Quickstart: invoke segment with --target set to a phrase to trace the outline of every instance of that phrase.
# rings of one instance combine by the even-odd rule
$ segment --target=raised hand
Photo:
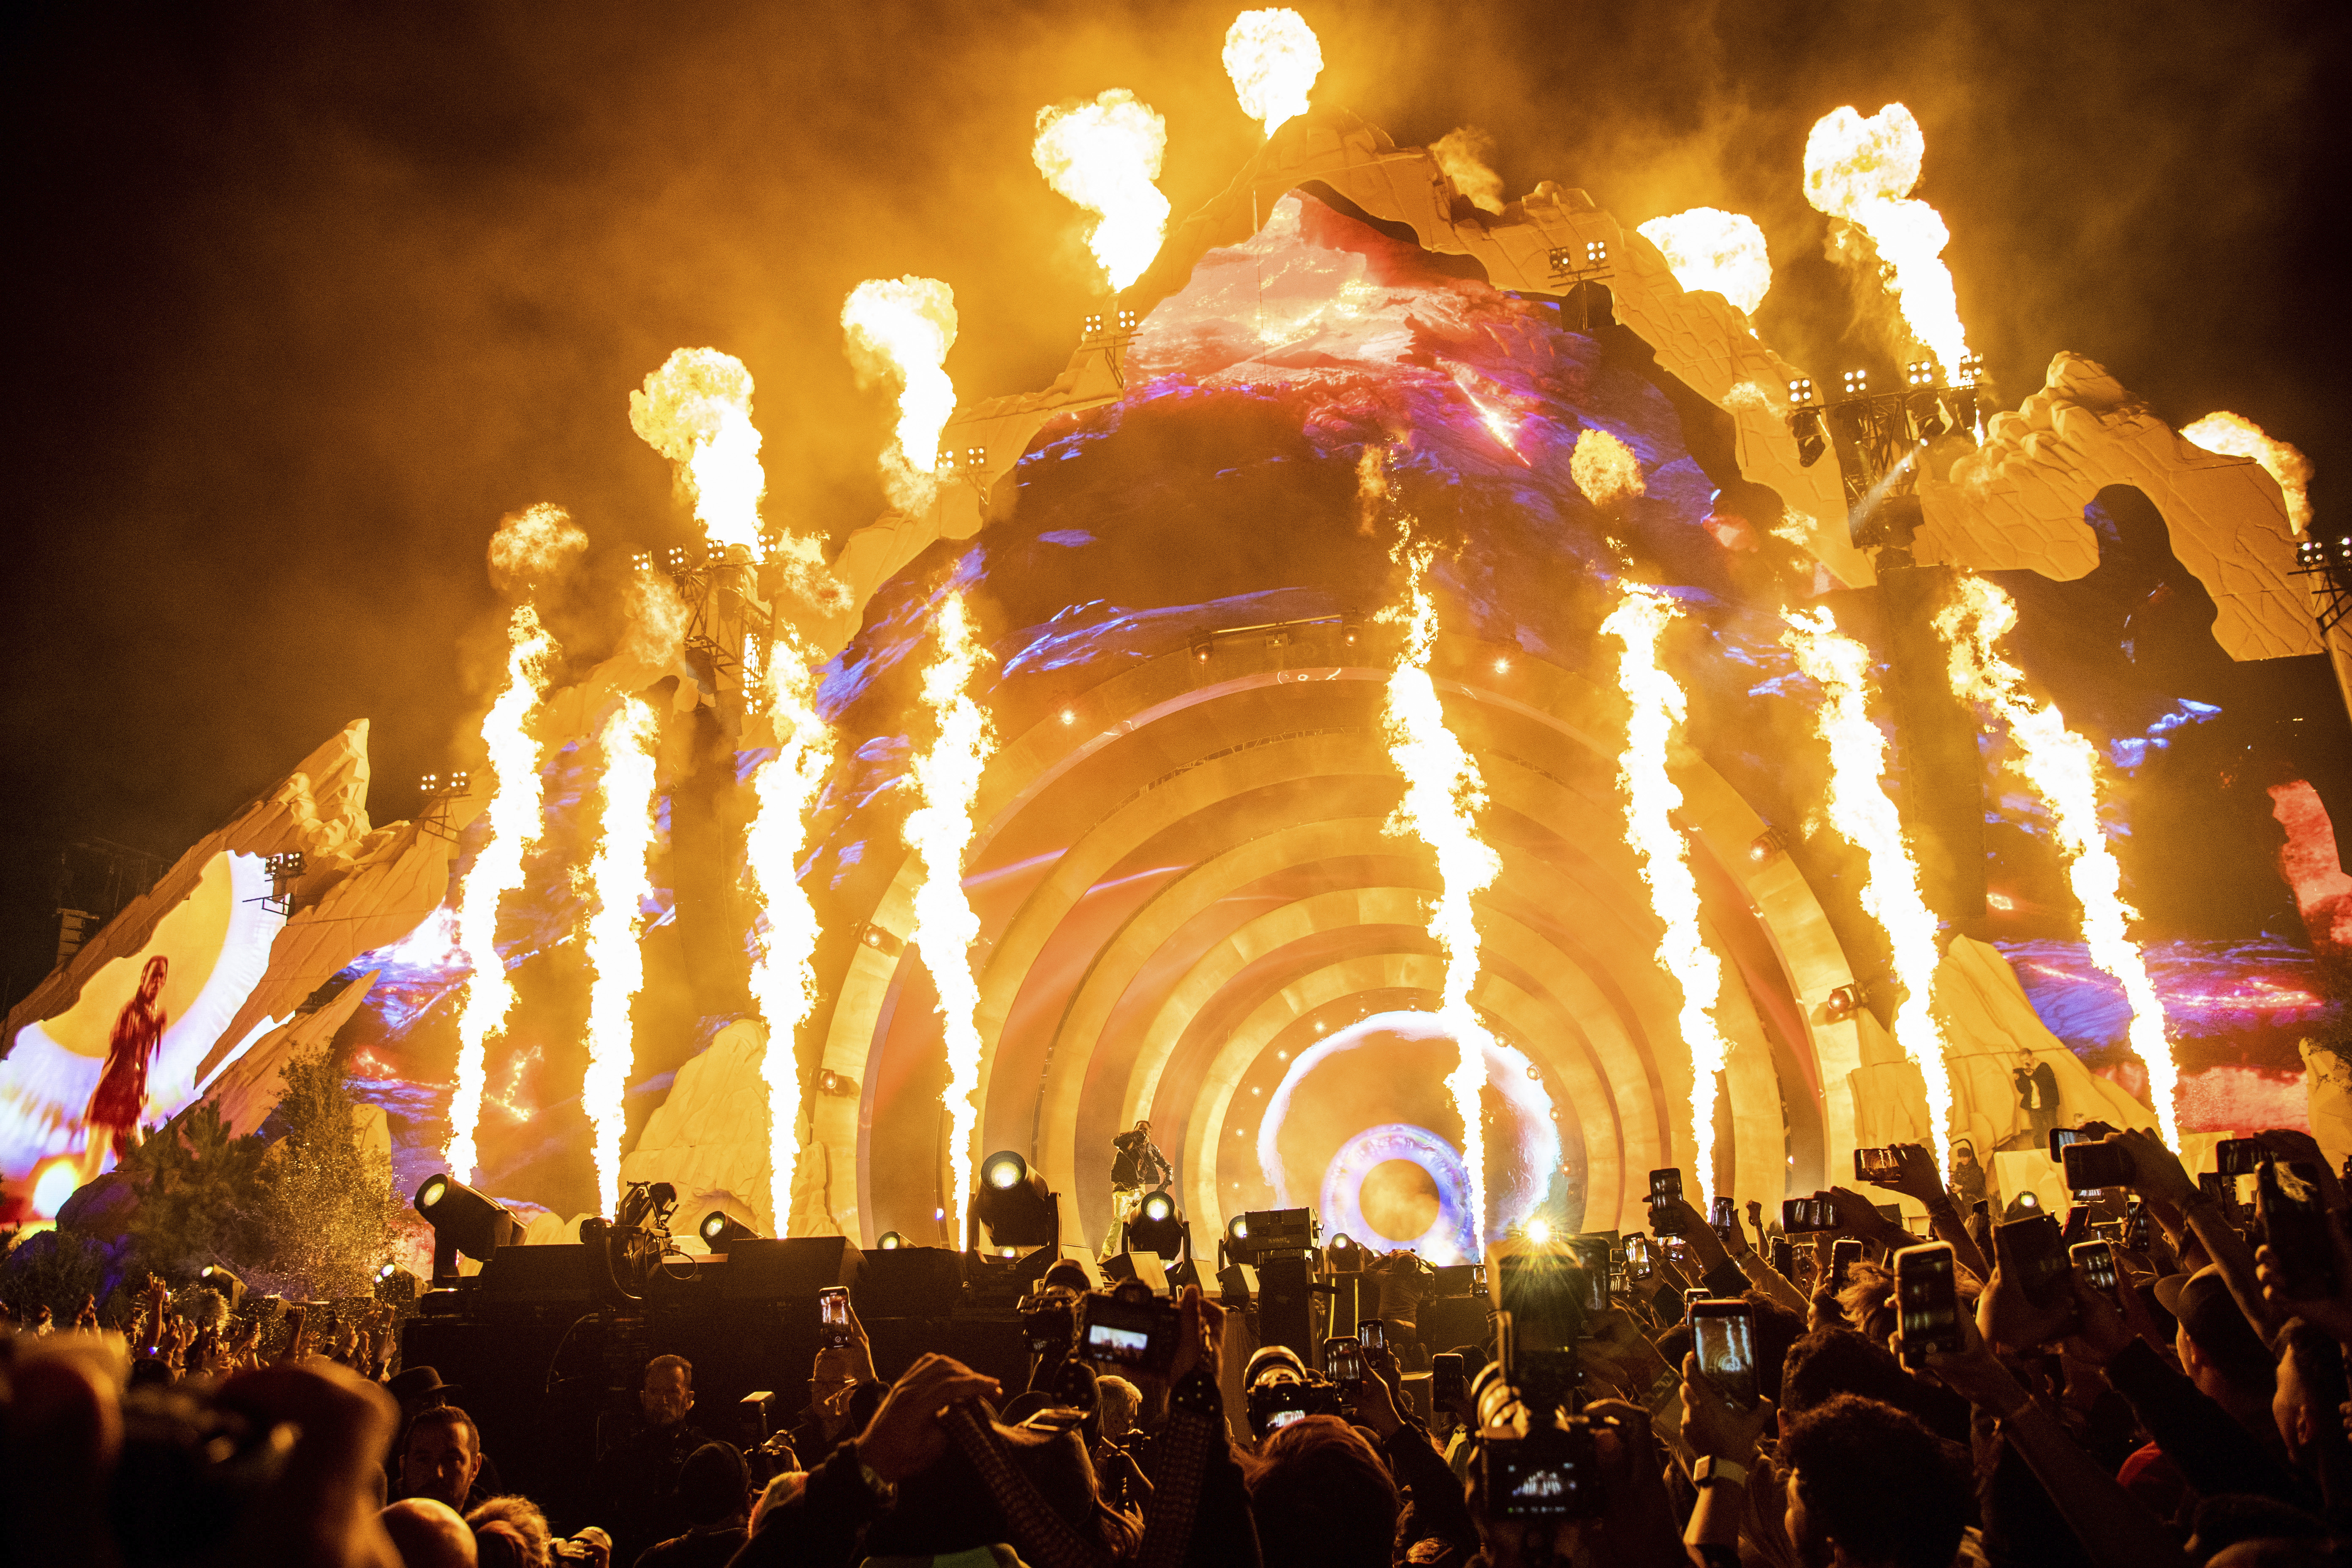
[[[858,1458],[887,1484],[897,1482],[930,1466],[944,1450],[949,1438],[937,1417],[950,1406],[972,1398],[996,1398],[1001,1391],[997,1382],[946,1356],[926,1352],[892,1387],[856,1443]]]

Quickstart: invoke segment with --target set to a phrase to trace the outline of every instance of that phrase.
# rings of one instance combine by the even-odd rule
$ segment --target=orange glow
[[[1580,430],[1570,458],[1570,475],[1580,490],[1593,506],[1603,506],[1619,500],[1643,496],[1645,487],[1637,458],[1623,441],[1610,432],[1597,427]]]
[[[1501,402],[1501,395],[1465,366],[1449,366],[1449,375],[1473,407],[1481,422],[1496,442],[1525,466],[1528,460],[1518,451],[1517,441],[1519,423]],[[1487,395],[1483,397],[1474,387],[1473,383],[1486,386]]]
[[[1895,102],[1866,120],[1850,106],[1837,109],[1815,123],[1809,136],[1804,156],[1806,197],[1817,209],[1854,225],[1870,237],[1888,272],[1887,284],[1914,338],[1932,350],[1948,374],[1957,374],[1969,352],[1950,271],[1940,258],[1950,236],[1938,212],[1926,202],[1906,199],[1921,178],[1925,150],[1924,133],[1906,106]]]
[[[2297,533],[2308,532],[2313,515],[2306,489],[2314,475],[2314,464],[2302,451],[2291,444],[2270,437],[2258,425],[2236,414],[2217,410],[2182,428],[2179,434],[2190,442],[2213,453],[2252,458],[2280,484],[2291,525]]]
[[[1282,122],[1307,110],[1311,88],[1324,63],[1316,35],[1297,11],[1286,7],[1244,11],[1234,20],[1224,39],[1223,59],[1244,112],[1261,123],[1268,138]]]
[[[717,350],[680,348],[630,396],[631,425],[639,436],[679,467],[679,482],[692,494],[695,514],[710,543],[757,552],[760,541],[760,504],[766,485],[759,456],[762,439],[751,420],[752,378],[741,361]]]
[[[1038,110],[1033,159],[1054,190],[1099,218],[1087,241],[1114,293],[1121,291],[1141,275],[1160,247],[1171,209],[1169,200],[1152,183],[1160,176],[1167,136],[1164,118],[1129,90],[1115,88],[1102,92],[1094,102]]]
[[[940,433],[953,412],[957,399],[943,362],[959,331],[952,289],[940,280],[908,275],[894,279],[871,279],[859,283],[845,299],[841,316],[849,356],[861,386],[891,382],[899,387],[899,414],[892,446],[881,459],[885,487],[893,506],[908,514],[928,508],[935,493]]]
[[[1751,217],[1714,208],[1701,207],[1652,219],[1639,226],[1637,231],[1659,248],[1681,287],[1687,291],[1709,290],[1719,293],[1744,314],[1753,314],[1769,289],[1773,278],[1763,232]]]
[[[641,898],[652,888],[648,860],[655,847],[656,759],[658,727],[653,710],[634,697],[624,700],[602,730],[601,838],[584,879],[593,899],[586,928],[585,958],[593,973],[586,1032],[589,1060],[581,1097],[592,1131],[593,1154],[602,1213],[611,1216],[619,1197],[619,1172],[627,1080],[634,1063],[633,1005],[643,981]]]

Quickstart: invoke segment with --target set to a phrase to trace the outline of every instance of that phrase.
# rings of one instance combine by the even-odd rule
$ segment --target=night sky
[[[840,349],[839,301],[861,278],[920,272],[954,286],[963,333],[947,365],[967,398],[1042,387],[1062,366],[1098,289],[1077,211],[1049,192],[1027,154],[1037,107],[1126,86],[1168,117],[1167,191],[1180,218],[1224,184],[1259,139],[1234,102],[1218,53],[1236,5],[19,5],[4,24],[12,171],[5,709],[0,707],[0,983],[12,1002],[46,972],[55,940],[51,873],[66,844],[99,837],[171,858],[353,718],[373,720],[377,820],[409,815],[418,773],[464,763],[504,637],[482,551],[498,517],[541,500],[566,505],[594,539],[590,582],[557,626],[583,663],[608,651],[607,594],[633,551],[693,537],[664,460],[629,431],[626,393],[681,344],[739,354],[757,377],[772,519],[837,537],[878,513],[889,397],[858,390]],[[2342,5],[1945,6],[1761,0],[1717,5],[1306,4],[1327,58],[1316,102],[1351,108],[1412,144],[1467,123],[1490,131],[1509,194],[1546,178],[1583,187],[1626,224],[1701,204],[1749,213],[1770,238],[1777,284],[1758,317],[1765,337],[1822,382],[1849,365],[1895,368],[1801,193],[1805,133],[1831,108],[1909,104],[1928,138],[1923,196],[1945,215],[1962,313],[2006,403],[2034,390],[2057,349],[2097,358],[2176,425],[2226,406],[2306,450],[2323,529],[2346,462],[2344,113],[2347,24]]]

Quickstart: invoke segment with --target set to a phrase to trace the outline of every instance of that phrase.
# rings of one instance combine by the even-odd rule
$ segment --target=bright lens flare
[[[1906,106],[1895,102],[1866,120],[1853,107],[1840,107],[1815,123],[1809,136],[1804,157],[1806,195],[1818,210],[1852,223],[1867,234],[1890,273],[1887,282],[1913,337],[1932,350],[1948,374],[1957,374],[1968,351],[1950,271],[1940,258],[1950,236],[1938,212],[1926,202],[1906,199],[1920,180],[1926,143],[1919,124]]]
[[[1456,1044],[1456,1064],[1444,1081],[1464,1128],[1463,1156],[1468,1181],[1474,1250],[1483,1247],[1486,1232],[1486,1165],[1481,1102],[1489,1034],[1469,999],[1480,969],[1480,946],[1472,900],[1499,875],[1499,858],[1477,835],[1476,816],[1487,799],[1476,763],[1450,730],[1428,668],[1438,627],[1436,606],[1425,581],[1431,554],[1425,544],[1405,546],[1410,612],[1404,648],[1389,682],[1381,729],[1392,761],[1404,782],[1404,795],[1382,828],[1387,835],[1423,840],[1436,858],[1441,887],[1429,926],[1446,960],[1439,1016]]]
[[[2236,414],[2218,410],[2180,429],[2182,437],[2213,453],[2252,458],[2281,485],[2288,517],[2296,533],[2307,532],[2314,516],[2306,490],[2315,474],[2313,462],[2295,446],[2269,437],[2258,425]]]
[[[593,908],[587,918],[585,956],[593,973],[586,1033],[589,1059],[582,1089],[583,1107],[591,1123],[593,1153],[603,1214],[616,1212],[626,1087],[634,1058],[632,1005],[643,983],[641,899],[652,885],[648,861],[655,847],[656,718],[649,706],[631,697],[624,700],[602,731],[601,839],[586,873]]]
[[[1032,157],[1052,189],[1100,219],[1088,237],[1088,246],[1106,274],[1113,294],[1123,290],[1143,272],[1160,249],[1171,207],[1154,183],[1160,175],[1168,134],[1162,116],[1127,89],[1115,89],[1103,91],[1093,103],[1039,109]]]
[[[1686,697],[1678,680],[1659,663],[1659,637],[1676,612],[1671,601],[1625,583],[1621,602],[1602,624],[1601,632],[1624,643],[1619,678],[1631,707],[1626,748],[1621,758],[1619,779],[1624,795],[1628,840],[1637,853],[1661,924],[1659,957],[1682,993],[1678,1024],[1692,1058],[1693,1162],[1705,1211],[1712,1194],[1717,1078],[1726,1066],[1728,1047],[1712,1015],[1721,990],[1721,967],[1701,935],[1699,896],[1687,858],[1687,844],[1672,818],[1684,798],[1667,772],[1670,748],[1686,712]]]
[[[2018,754],[2017,766],[2051,811],[2054,838],[2066,861],[2070,887],[2083,909],[2084,936],[2093,963],[2120,982],[2133,1012],[2128,1038],[2146,1068],[2160,1131],[2168,1144],[2179,1148],[2175,1100],[2177,1073],[2160,1000],[2126,927],[2137,915],[2121,896],[2121,875],[2100,820],[2095,751],[2088,741],[2070,730],[2054,703],[2035,704],[2028,693],[2023,672],[1999,651],[1999,643],[2018,619],[2014,603],[2004,591],[1982,577],[1962,577],[1957,600],[1937,616],[1937,630],[1949,644],[1949,674],[1954,689],[1964,698],[1983,704],[2008,726]]]
[[[891,505],[905,514],[923,510],[934,497],[940,434],[955,407],[954,385],[943,368],[946,355],[957,337],[958,322],[951,288],[940,280],[908,275],[894,279],[871,279],[859,283],[845,299],[841,318],[846,339],[846,350],[861,387],[883,382],[899,386],[899,415],[892,446],[880,463]]]
[[[1769,289],[1772,279],[1764,234],[1753,218],[1706,206],[1651,219],[1636,229],[1663,253],[1677,282],[1687,291],[1711,290],[1721,294],[1743,314],[1752,314]]]
[[[638,435],[679,467],[679,479],[693,498],[695,514],[710,543],[757,552],[760,542],[760,504],[766,484],[759,456],[762,439],[751,419],[752,378],[741,361],[717,350],[680,348],[630,396],[631,425]]]
[[[1222,57],[1244,112],[1261,123],[1268,138],[1282,122],[1307,110],[1310,90],[1323,66],[1319,44],[1312,29],[1295,9],[1275,8],[1242,12],[1227,30]]]
[[[543,698],[553,644],[530,605],[523,605],[511,613],[506,683],[483,721],[482,736],[488,755],[491,797],[486,812],[489,833],[465,879],[459,903],[457,942],[471,965],[459,1008],[459,1050],[450,1111],[451,1131],[444,1160],[451,1172],[468,1184],[476,1180],[478,1159],[475,1138],[487,1089],[487,1048],[489,1037],[502,1031],[515,995],[494,937],[501,898],[524,885],[523,859],[541,832],[543,787],[538,748],[530,732],[530,720]]]
[[[1898,808],[1884,790],[1886,740],[1867,711],[1870,652],[1862,643],[1839,632],[1826,610],[1812,615],[1792,614],[1781,637],[1801,671],[1823,689],[1817,726],[1829,750],[1832,773],[1827,807],[1830,824],[1867,855],[1869,870],[1862,904],[1888,935],[1895,973],[1906,993],[1895,1018],[1895,1040],[1919,1069],[1926,1088],[1931,1144],[1942,1168],[1953,1100],[1944,1035],[1932,1005],[1933,984],[1939,960],[1937,922],[1920,890],[1918,869],[1904,837]]]
[[[982,775],[995,741],[987,715],[969,689],[984,658],[961,590],[950,590],[937,619],[939,652],[924,673],[921,698],[937,728],[934,742],[910,765],[919,804],[904,823],[903,837],[920,863],[922,879],[914,897],[915,942],[937,988],[950,1077],[945,1098],[950,1113],[949,1218],[954,1245],[962,1246],[972,1172],[977,1088],[982,1047],[976,1019],[980,996],[970,957],[981,926],[963,888],[963,862],[975,833],[973,813]]]
[[[771,1167],[770,1210],[776,1237],[788,1236],[797,1163],[801,1093],[795,1046],[796,1033],[817,997],[814,956],[821,929],[815,909],[798,879],[797,868],[805,847],[807,817],[831,764],[831,731],[818,712],[812,657],[790,633],[768,649],[762,682],[779,750],[754,774],[755,814],[746,834],[746,879],[754,906],[766,914],[766,930],[756,936],[750,989],[768,1031],[761,1069],[768,1096]]]

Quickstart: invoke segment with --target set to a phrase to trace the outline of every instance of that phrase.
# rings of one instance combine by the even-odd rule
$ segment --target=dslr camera
[[[1489,1518],[1526,1520],[1588,1519],[1599,1514],[1602,1506],[1596,1436],[1591,1419],[1571,1411],[1577,1387],[1573,1349],[1531,1349],[1519,1345],[1508,1312],[1500,1312],[1496,1323],[1503,1358],[1485,1370],[1472,1386],[1480,1436],[1477,1458],[1482,1493]]]
[[[1150,1288],[1129,1280],[1113,1291],[1086,1293],[1066,1309],[1075,1339],[1063,1342],[1081,1359],[1127,1373],[1140,1373],[1164,1377],[1172,1365],[1180,1340],[1181,1313],[1176,1302],[1151,1294]]]
[[[1318,1379],[1306,1382],[1263,1382],[1249,1389],[1247,1398],[1247,1415],[1252,1436],[1260,1439],[1307,1415],[1346,1415],[1340,1391],[1329,1383]]]

